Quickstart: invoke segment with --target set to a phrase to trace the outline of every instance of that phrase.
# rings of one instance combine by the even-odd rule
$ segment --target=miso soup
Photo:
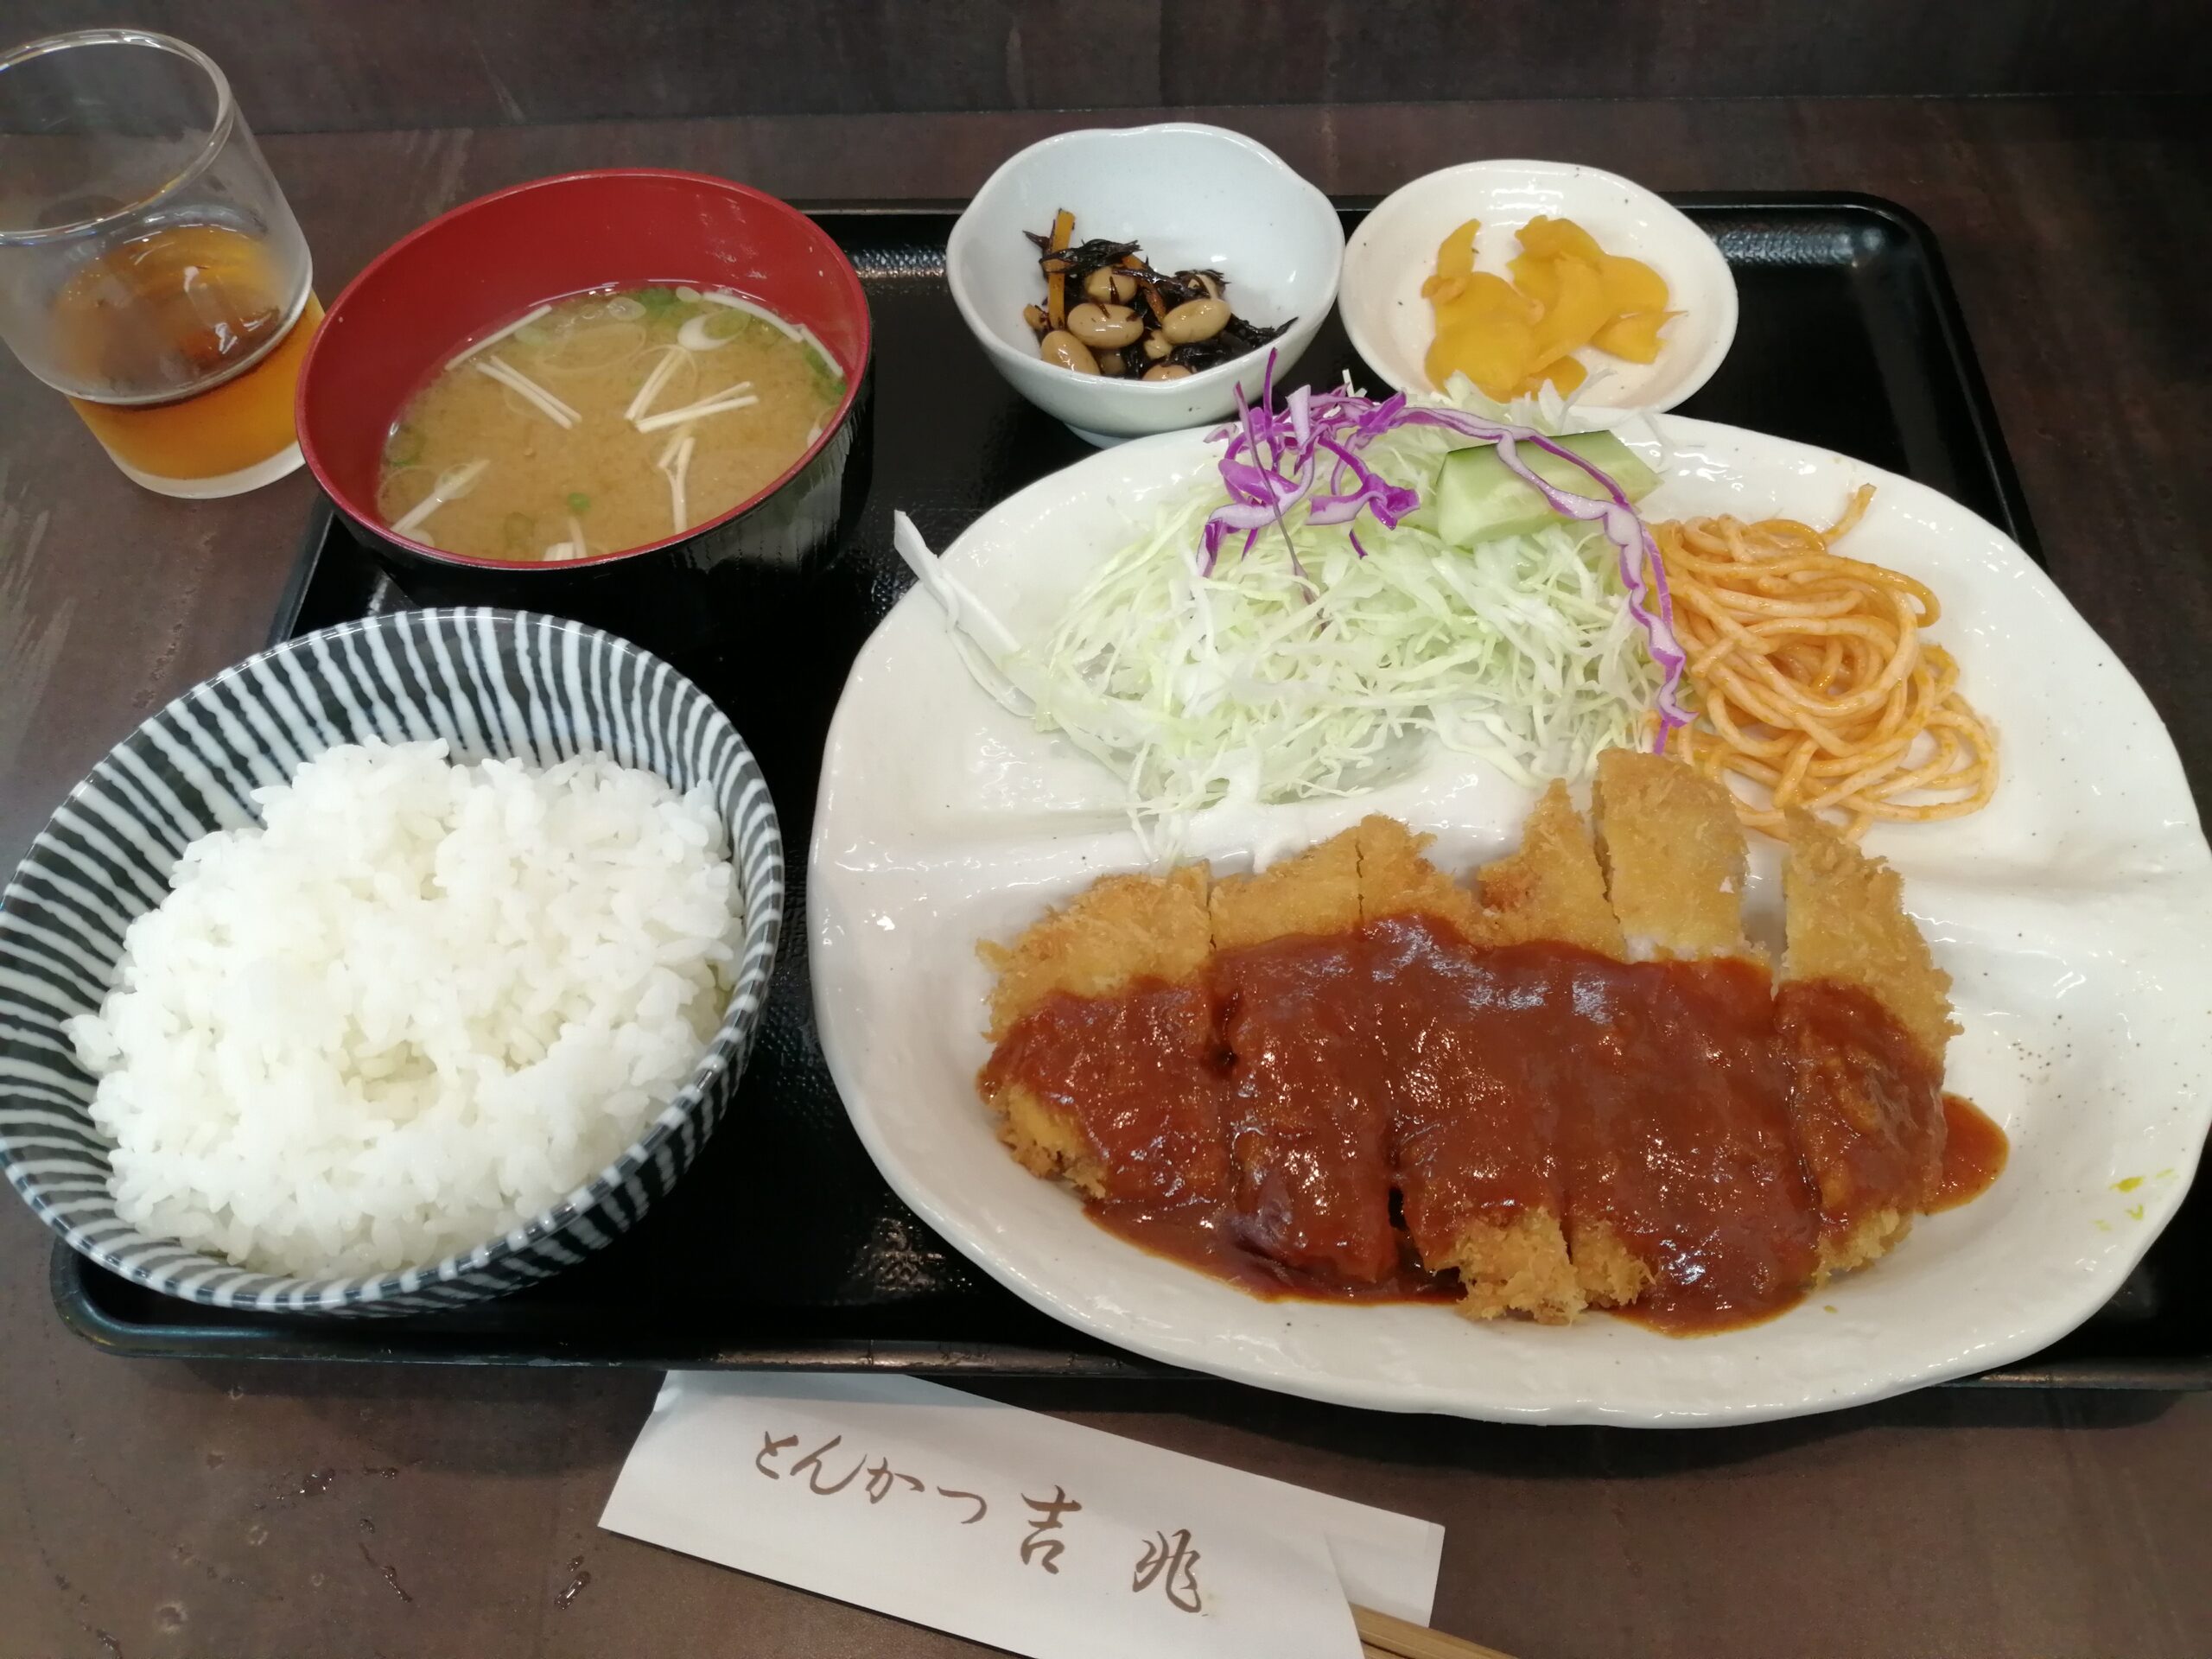
[[[458,353],[410,403],[389,434],[380,469],[377,509],[394,531],[454,554],[526,563],[595,556],[658,541],[727,512],[782,474],[817,438],[844,394],[843,372],[810,332],[735,294],[683,286],[658,285],[573,296],[538,308]]]

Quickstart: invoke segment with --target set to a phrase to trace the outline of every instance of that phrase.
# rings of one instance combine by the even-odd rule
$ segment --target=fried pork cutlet
[[[1605,1037],[1592,1046],[1582,1111],[1563,1120],[1571,1236],[1579,1270],[1609,1280],[1614,1300],[1639,1300],[1662,1323],[1688,1286],[1702,1286],[1697,1300],[1707,1302],[1719,1287],[1746,1313],[1786,1303],[1816,1272],[1815,1202],[1791,1132],[1783,1071],[1772,1046],[1770,981],[1764,957],[1744,938],[1740,911],[1747,856],[1739,822],[1725,787],[1663,756],[1612,750],[1600,754],[1593,793],[1599,854],[1606,861],[1609,896],[1637,968],[1631,998],[1592,1014]]]
[[[1740,903],[1747,862],[1742,830],[1724,786],[1664,756],[1614,748],[1599,753],[1593,793],[1599,855],[1607,877],[1607,892],[1633,961],[1750,955],[1741,933]]]
[[[1462,886],[1424,855],[1427,840],[1380,816],[1261,874],[1210,885],[1205,868],[1106,880],[987,957],[1001,972],[991,1009],[997,1050],[978,1081],[1018,1159],[1036,1173],[1065,1177],[1116,1216],[1185,1223],[1334,1294],[1395,1294],[1408,1243],[1423,1269],[1459,1277],[1465,1314],[1564,1321],[1589,1306],[1626,1307],[1664,1330],[1707,1330],[1778,1312],[1821,1276],[1879,1256],[1939,1193],[1946,1129],[1941,1068],[1952,1027],[1947,981],[1904,908],[1898,878],[1813,819],[1794,817],[1784,882],[1788,974],[1777,995],[1767,960],[1742,935],[1743,836],[1726,791],[1672,760],[1614,751],[1599,757],[1593,832],[1555,785],[1531,811],[1520,847]]]
[[[1904,907],[1902,879],[1883,859],[1868,856],[1814,815],[1792,812],[1788,818],[1789,853],[1784,874],[1786,980],[1825,980],[1858,986],[1879,1001],[1939,1067],[1958,1026],[1952,1014],[1950,976],[1936,965],[1928,943]]]
[[[1622,928],[1609,899],[1590,830],[1561,782],[1549,785],[1527,821],[1517,850],[1480,868],[1478,878],[1485,912],[1487,940],[1500,944],[1553,941],[1573,945],[1612,960],[1625,961],[1629,953]],[[1634,1301],[1651,1279],[1650,1268],[1625,1243],[1612,1223],[1586,1202],[1578,1205],[1571,1175],[1592,1128],[1592,1114],[1587,1100],[1560,1098],[1554,1135],[1554,1158],[1560,1169],[1560,1211],[1557,1224],[1579,1298],[1584,1306],[1618,1306]]]
[[[1481,868],[1478,879],[1485,914],[1484,942],[1501,944],[1541,940],[1568,944],[1618,961],[1629,959],[1622,926],[1609,899],[1588,826],[1574,808],[1565,785],[1554,780],[1541,796],[1526,822],[1521,845],[1515,852]]]
[[[1143,978],[1184,984],[1198,979],[1212,948],[1207,866],[1197,864],[1178,868],[1166,877],[1121,874],[1102,878],[1068,905],[1047,913],[1008,947],[985,941],[978,953],[1000,976],[992,995],[990,1037],[1002,1039],[1019,1020],[1055,991],[1082,997],[1107,996]]]
[[[1208,901],[1212,947],[1217,952],[1299,934],[1324,935],[1353,931],[1360,921],[1358,831],[1348,830],[1256,875],[1228,877],[1214,884]]]
[[[1347,831],[1255,876],[1223,880],[1214,887],[1210,905],[1216,946],[1212,978],[1224,1046],[1234,1057],[1223,1110],[1229,1151],[1230,1224],[1239,1242],[1272,1261],[1338,1284],[1374,1284],[1394,1275],[1402,1263],[1398,1233],[1392,1223],[1389,1101],[1382,1084],[1370,1000],[1343,996],[1344,985],[1366,979],[1366,944],[1359,935],[1360,892],[1357,831]]]
[[[1357,828],[1360,918],[1367,923],[1394,916],[1421,914],[1449,923],[1466,940],[1478,944],[1486,938],[1486,925],[1473,895],[1431,862],[1423,853],[1434,837],[1413,834],[1400,820],[1370,814]]]
[[[1572,944],[1600,954],[1626,959],[1622,931],[1606,897],[1603,875],[1592,849],[1591,836],[1563,783],[1553,782],[1526,820],[1520,847],[1478,870],[1479,899],[1428,860],[1424,851],[1433,837],[1414,835],[1395,819],[1371,815],[1357,827],[1361,914],[1365,922],[1402,914],[1421,914],[1448,921],[1470,944],[1502,944],[1542,939]]]
[[[1791,813],[1784,879],[1785,979],[1776,1001],[1776,1026],[1793,1071],[1790,1099],[1796,1135],[1819,1193],[1821,1214],[1821,1260],[1824,1272],[1865,1265],[1895,1246],[1935,1194],[1941,1175],[1947,1128],[1941,1090],[1944,1052],[1955,1027],[1948,998],[1950,982],[1904,907],[1901,880],[1884,861],[1867,856],[1811,815]]]
[[[1001,1117],[1000,1135],[1024,1166],[1039,1176],[1061,1175],[1091,1197],[1167,1201],[1217,1193],[1224,1173],[1219,1118],[1221,1090],[1211,999],[1203,980],[1211,946],[1206,868],[1193,864],[1164,877],[1120,875],[1107,878],[1033,925],[1008,948],[986,943],[980,952],[1001,975],[992,997],[993,1059],[978,1077],[979,1090]]]
[[[1553,1143],[1555,1102],[1530,1083],[1520,1056],[1496,1041],[1499,1001],[1496,975],[1484,958],[1458,945],[1529,935],[1556,915],[1575,916],[1598,875],[1584,836],[1586,882],[1561,855],[1556,825],[1482,873],[1486,908],[1422,856],[1425,842],[1392,819],[1370,817],[1360,827],[1362,911],[1376,949],[1378,1033],[1394,1068],[1393,1135],[1404,1221],[1424,1265],[1433,1271],[1457,1270],[1465,1291],[1459,1310],[1478,1319],[1517,1312],[1548,1323],[1568,1320],[1585,1306],[1562,1226],[1562,1196]],[[1538,809],[1574,817],[1562,789]],[[1383,982],[1395,982],[1395,995],[1381,994]]]
[[[1395,1056],[1392,1134],[1403,1219],[1421,1262],[1431,1272],[1456,1271],[1464,1290],[1458,1311],[1474,1319],[1521,1313],[1547,1324],[1568,1321],[1587,1304],[1570,1258],[1562,1222],[1563,1192],[1554,1147],[1556,1100],[1529,1078],[1529,1051],[1497,1041],[1499,978],[1486,958],[1455,951],[1428,951],[1419,923],[1383,971],[1398,984],[1384,987],[1376,1004],[1384,1046]],[[1431,1011],[1456,1004],[1465,1009],[1462,1018]]]

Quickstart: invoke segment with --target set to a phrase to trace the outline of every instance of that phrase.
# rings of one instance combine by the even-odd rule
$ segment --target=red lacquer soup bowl
[[[552,613],[606,628],[692,668],[772,626],[791,632],[791,606],[805,604],[803,576],[827,556],[857,517],[867,486],[871,330],[866,300],[853,267],[824,230],[791,206],[741,182],[661,169],[605,169],[536,180],[468,202],[421,226],[375,259],[331,304],[301,373],[296,417],[306,461],[346,522],[409,598],[421,604],[488,604]],[[810,330],[844,375],[844,396],[810,447],[774,481],[728,511],[667,538],[605,555],[556,563],[520,563],[463,556],[394,532],[375,510],[378,468],[388,434],[410,399],[462,347],[546,301],[587,290],[656,283],[735,290]]]

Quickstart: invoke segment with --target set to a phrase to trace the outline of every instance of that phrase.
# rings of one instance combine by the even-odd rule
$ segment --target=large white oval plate
[[[1757,1420],[1827,1409],[2005,1363],[2052,1343],[2109,1298],[2184,1197],[2212,1115],[2205,1077],[2212,1057],[2212,861],[2171,741],[2138,686],[2043,573],[1994,528],[1930,489],[1833,454],[1748,432],[1667,416],[1653,513],[1832,518],[1859,481],[1879,486],[1851,550],[1928,580],[1945,606],[1936,637],[1958,656],[1968,695],[1999,727],[2006,776],[1991,808],[1954,823],[1877,828],[1868,842],[1906,875],[1908,901],[1955,980],[1960,1021],[1948,1079],[2005,1126],[2012,1163],[1992,1192],[1964,1209],[1923,1221],[1891,1258],[1832,1283],[1785,1317],[1740,1332],[1679,1341],[1600,1315],[1565,1328],[1465,1321],[1438,1306],[1342,1306],[1255,1300],[1093,1226],[1069,1190],[1027,1175],[1005,1154],[973,1089],[988,978],[975,943],[1008,937],[1101,874],[1144,865],[1112,778],[1001,709],[970,682],[930,600],[910,592],[860,653],[830,731],[810,855],[809,915],[816,1013],[829,1065],[860,1135],[893,1189],[957,1248],[1033,1305],[1113,1344],[1173,1364],[1340,1403],[1505,1420],[1684,1425]],[[944,553],[945,564],[1025,639],[1037,636],[1089,568],[1211,461],[1200,434],[1143,439],[1081,462],[994,508]],[[1322,837],[1378,809],[1440,836],[1436,855],[1457,869],[1512,844],[1529,797],[1481,764],[1439,754],[1420,775],[1355,801],[1305,804],[1198,824],[1185,851],[1231,870]],[[1753,928],[1771,927],[1777,903],[1771,849],[1754,853]]]

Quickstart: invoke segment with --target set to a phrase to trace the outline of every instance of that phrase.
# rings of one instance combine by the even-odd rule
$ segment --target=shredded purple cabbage
[[[1426,423],[1495,443],[1501,461],[1564,517],[1596,524],[1618,550],[1620,573],[1630,613],[1646,636],[1648,652],[1663,676],[1655,701],[1660,724],[1655,747],[1662,748],[1672,731],[1689,721],[1680,696],[1686,655],[1674,632],[1670,593],[1650,532],[1616,481],[1581,456],[1534,429],[1445,408],[1411,405],[1402,391],[1378,402],[1342,387],[1317,394],[1309,385],[1293,390],[1277,411],[1272,386],[1275,353],[1270,351],[1260,401],[1251,404],[1238,388],[1236,423],[1211,435],[1228,442],[1218,467],[1230,501],[1210,515],[1203,531],[1204,571],[1211,575],[1223,543],[1240,531],[1248,553],[1262,531],[1303,503],[1310,524],[1345,524],[1355,552],[1365,557],[1354,523],[1363,510],[1389,529],[1419,506],[1419,492],[1391,482],[1368,465],[1360,454],[1374,439],[1400,426]],[[1573,464],[1605,490],[1607,500],[1571,494],[1548,482],[1517,455],[1524,442]]]

